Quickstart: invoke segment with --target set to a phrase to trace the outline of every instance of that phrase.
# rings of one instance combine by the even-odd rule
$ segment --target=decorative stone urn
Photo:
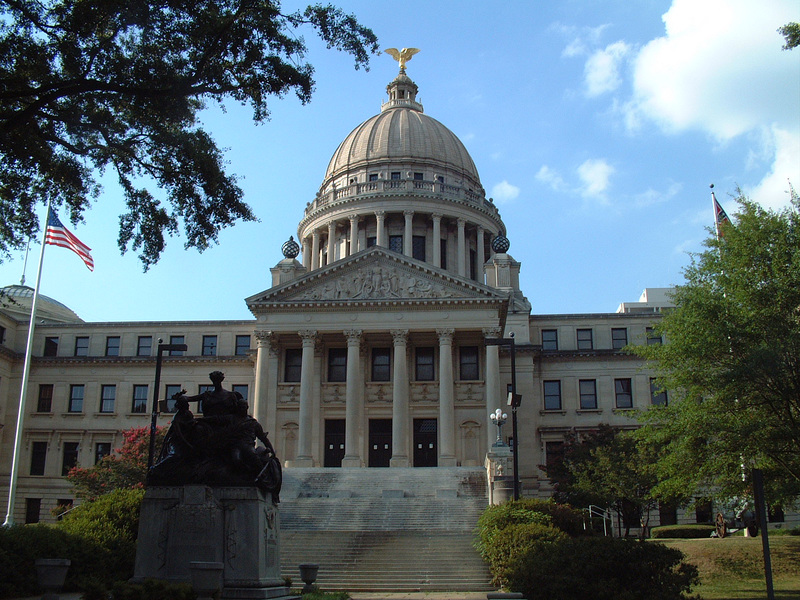
[[[216,593],[222,588],[224,563],[218,562],[213,562],[191,561],[189,565],[192,586],[199,600],[211,600]]]
[[[307,563],[299,565],[300,576],[305,585],[302,590],[303,595],[304,594],[313,592],[313,585],[315,582],[318,574],[319,564]]]
[[[60,591],[64,584],[67,573],[72,561],[68,559],[43,559],[35,559],[35,565],[37,573],[37,580],[39,585],[45,592],[42,597],[42,600],[58,600]]]

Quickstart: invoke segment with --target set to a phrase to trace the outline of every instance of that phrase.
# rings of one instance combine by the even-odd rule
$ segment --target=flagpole
[[[26,399],[29,376],[34,335],[36,310],[38,302],[38,293],[42,270],[45,248],[44,238],[46,234],[46,222],[42,232],[42,241],[38,268],[31,309],[28,337],[25,355],[17,422],[10,480],[7,512],[3,526],[10,526],[14,524],[14,512],[16,492],[23,432]],[[50,203],[48,199],[46,216],[50,211]]]
[[[720,224],[719,217],[717,209],[718,203],[715,196],[714,189],[714,185],[713,182],[710,186],[711,190],[712,208],[715,226],[716,239],[719,243],[720,237]]]

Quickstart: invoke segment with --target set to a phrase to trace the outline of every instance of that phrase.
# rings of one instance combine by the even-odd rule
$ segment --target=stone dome
[[[324,194],[332,189],[344,187],[355,180],[361,180],[371,172],[379,173],[379,177],[388,177],[391,170],[400,171],[403,179],[409,175],[406,171],[413,171],[424,165],[426,171],[430,171],[431,179],[438,177],[448,182],[480,194],[484,193],[476,167],[465,146],[454,133],[437,120],[424,114],[422,105],[416,101],[417,86],[405,73],[401,73],[386,87],[390,99],[382,105],[381,112],[356,127],[339,146],[330,160],[320,192]]]
[[[34,289],[24,285],[10,285],[0,289],[0,309],[12,316],[18,320],[27,322],[29,320],[33,299]],[[62,303],[43,294],[39,294],[37,308],[37,320],[49,323],[68,323],[83,322],[81,318],[71,309]]]

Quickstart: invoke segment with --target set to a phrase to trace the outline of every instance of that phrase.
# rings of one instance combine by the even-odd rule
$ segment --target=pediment
[[[252,311],[270,308],[306,306],[317,304],[332,305],[377,304],[413,304],[506,302],[509,296],[494,289],[467,279],[458,277],[420,261],[377,247],[373,247],[292,281],[269,289],[245,300]]]

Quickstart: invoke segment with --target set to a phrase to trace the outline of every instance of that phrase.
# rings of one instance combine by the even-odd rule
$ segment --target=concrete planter
[[[319,566],[318,564],[309,563],[299,564],[300,577],[305,584],[301,593],[309,593],[313,591],[313,585],[315,582],[318,574]]]

